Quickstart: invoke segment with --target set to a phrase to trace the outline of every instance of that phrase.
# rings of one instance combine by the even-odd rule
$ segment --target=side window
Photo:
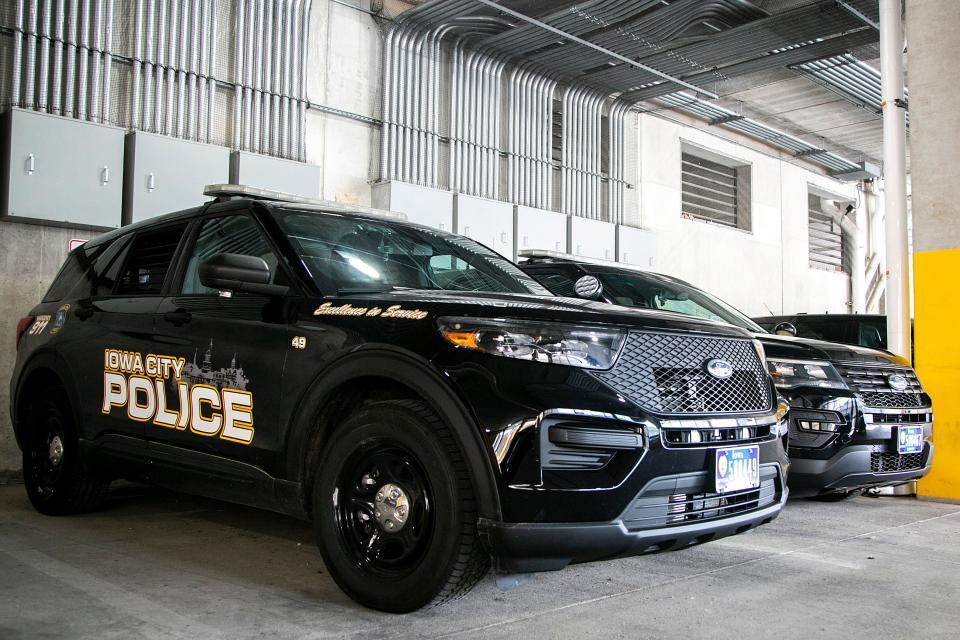
[[[185,225],[180,225],[145,231],[137,234],[119,277],[115,291],[116,295],[148,295],[160,293],[166,276],[170,269],[176,250],[185,230]]]
[[[181,294],[192,295],[217,295],[217,291],[203,286],[200,282],[198,270],[201,263],[208,258],[223,253],[230,253],[262,258],[271,269],[271,283],[280,284],[288,284],[287,280],[278,265],[278,259],[254,221],[244,213],[207,220],[203,223],[192,250],[187,264],[181,289]]]

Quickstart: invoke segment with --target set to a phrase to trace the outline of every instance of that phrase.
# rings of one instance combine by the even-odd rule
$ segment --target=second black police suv
[[[374,215],[242,196],[251,190],[223,187],[214,203],[107,233],[75,250],[41,303],[20,324],[11,399],[29,499],[44,514],[66,514],[93,509],[112,478],[130,478],[310,518],[329,573],[350,596],[371,607],[400,613],[458,596],[485,574],[491,559],[501,574],[559,569],[570,563],[675,549],[741,532],[776,518],[786,499],[786,424],[758,342],[741,329],[702,320],[555,297],[505,259],[468,239]]]
[[[615,304],[652,309],[725,322],[751,331],[763,345],[777,389],[790,403],[790,456],[792,463],[789,481],[793,496],[817,496],[827,500],[843,499],[865,488],[895,485],[917,479],[929,472],[933,457],[931,401],[908,362],[887,352],[855,346],[770,334],[737,310],[705,292],[675,278],[614,264],[601,264],[562,254],[530,250],[522,268],[560,295],[572,294],[580,277],[594,283],[593,297]]]

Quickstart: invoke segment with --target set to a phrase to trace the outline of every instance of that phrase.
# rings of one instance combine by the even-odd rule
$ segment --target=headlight
[[[777,433],[778,437],[785,435],[789,432],[789,417],[790,405],[780,397],[775,416],[776,417]]]
[[[445,339],[456,346],[495,355],[532,361],[594,369],[608,369],[613,365],[625,340],[626,332],[622,329],[561,324],[528,322],[517,320],[492,320],[468,318],[439,318],[438,328]]]
[[[801,386],[810,386],[822,388],[843,389],[848,388],[838,373],[830,363],[819,361],[809,361],[768,359],[768,368],[777,388],[791,388]]]

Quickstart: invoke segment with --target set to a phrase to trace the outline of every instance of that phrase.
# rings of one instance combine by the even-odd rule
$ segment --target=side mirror
[[[574,284],[574,290],[577,296],[581,298],[596,300],[601,297],[603,290],[602,284],[599,279],[593,276],[586,275],[579,278]]]
[[[784,336],[791,336],[795,337],[797,334],[797,330],[795,326],[791,323],[787,322],[781,322],[774,327],[774,334]]]
[[[273,296],[283,296],[289,291],[289,287],[270,283],[271,275],[270,268],[262,258],[237,254],[221,253],[206,259],[198,266],[198,273],[201,284],[206,287],[223,291],[252,293]]]

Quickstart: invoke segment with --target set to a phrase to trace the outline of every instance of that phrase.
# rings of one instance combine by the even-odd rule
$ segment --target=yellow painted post
[[[918,485],[918,495],[949,499],[960,499],[960,333],[960,248],[914,253],[915,316],[915,363],[921,382],[933,400],[934,422],[933,443],[935,448],[933,469]]]

